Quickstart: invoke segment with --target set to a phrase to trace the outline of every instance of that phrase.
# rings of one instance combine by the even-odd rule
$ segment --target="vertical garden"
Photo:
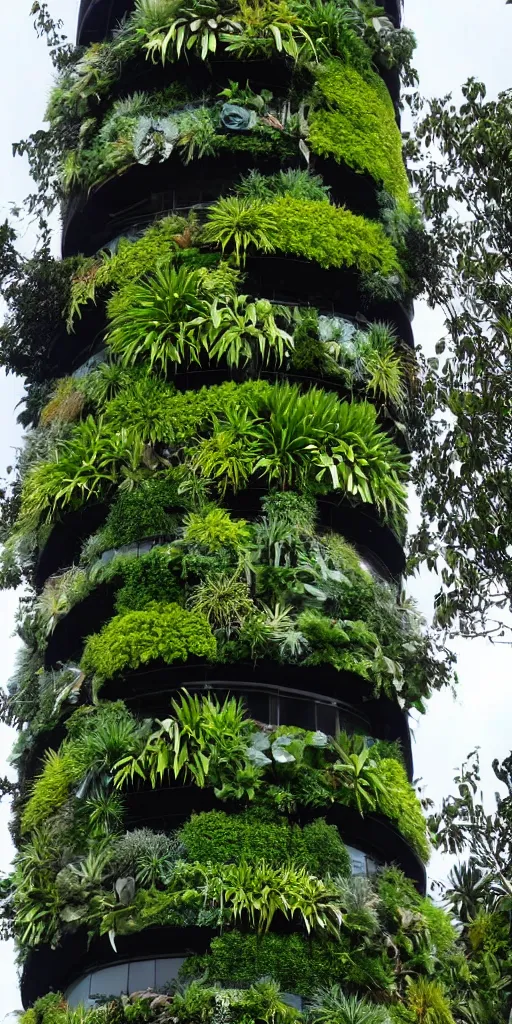
[[[21,728],[12,759],[18,771],[12,829],[18,849],[12,875],[2,883],[4,930],[18,941],[26,1024],[177,1022],[232,1024],[452,1024],[455,1004],[472,980],[452,922],[424,893],[430,838],[413,782],[408,710],[424,711],[429,693],[451,682],[451,667],[402,593],[410,423],[420,415],[410,314],[430,267],[421,216],[410,194],[399,126],[400,81],[411,82],[413,41],[392,2],[385,11],[361,0],[139,0],[132,5],[90,0],[80,7],[78,48],[54,47],[59,74],[49,100],[46,129],[15,148],[29,157],[36,189],[28,208],[42,217],[61,204],[63,259],[53,260],[46,240],[30,260],[20,259],[11,227],[2,228],[2,277],[9,312],[0,333],[2,365],[26,378],[25,443],[3,502],[3,586],[24,586],[17,625],[24,646],[3,703],[3,717]]]

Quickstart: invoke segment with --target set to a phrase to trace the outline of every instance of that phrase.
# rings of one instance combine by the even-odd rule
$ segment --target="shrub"
[[[67,377],[60,380],[51,395],[50,399],[41,411],[40,424],[46,426],[52,423],[70,423],[79,418],[84,406],[84,396],[77,383],[72,377]]]
[[[191,591],[189,599],[189,606],[204,615],[213,628],[225,631],[228,636],[236,628],[241,626],[246,618],[254,611],[254,604],[250,596],[247,582],[239,578],[239,569],[232,573],[211,573]]]
[[[71,787],[81,779],[83,767],[72,755],[67,748],[58,752],[51,750],[46,751],[42,772],[33,783],[31,795],[23,811],[21,821],[21,828],[24,833],[29,832],[42,823],[52,811],[64,803],[68,797]]]
[[[144,276],[161,262],[168,261],[170,256],[178,250],[179,243],[185,232],[187,240],[191,241],[197,231],[196,223],[193,217],[188,218],[172,215],[155,222],[135,241],[125,238],[119,240],[115,253],[103,252],[98,256],[85,260],[72,279],[69,317],[71,322],[76,314],[80,315],[80,307],[88,301],[94,300],[98,289],[110,287],[121,287]]]
[[[173,557],[170,549],[166,547],[157,547],[145,555],[132,557],[120,556],[114,559],[108,566],[102,578],[111,578],[119,574],[122,580],[122,585],[116,594],[115,603],[116,611],[121,615],[130,611],[141,610],[151,603],[158,602],[169,604],[173,602],[179,602],[182,597],[182,587],[173,572]]]
[[[351,872],[351,863],[349,855],[345,846],[341,840],[337,827],[327,824],[324,819],[320,818],[303,827],[302,834],[307,856],[306,865],[310,871],[320,877],[324,877],[328,874],[335,876],[349,876]]]
[[[328,880],[324,882],[308,873],[304,868],[291,865],[273,867],[262,860],[250,865],[243,861],[236,864],[218,865],[184,864],[173,876],[172,884],[165,893],[141,891],[135,903],[144,927],[176,922],[176,914],[189,909],[199,913],[201,922],[215,925],[221,921],[234,925],[241,921],[247,922],[250,928],[262,935],[269,930],[276,914],[303,927],[308,934],[318,931],[338,935],[341,923],[341,911],[335,886]],[[100,926],[103,932],[109,928],[110,920],[108,914]],[[208,906],[205,907],[204,892],[208,892]]]
[[[315,524],[317,513],[316,503],[314,499],[291,491],[270,491],[261,501],[267,519],[276,521],[285,530],[297,531],[300,535],[314,537]]]
[[[304,170],[289,169],[272,175],[262,175],[258,170],[252,170],[236,187],[237,194],[248,199],[272,200],[276,197],[288,195],[295,199],[302,199],[318,201],[328,201],[330,188],[323,184],[323,179],[318,175],[313,175]]]
[[[89,499],[102,498],[124,468],[128,473],[139,468],[143,454],[143,445],[124,430],[115,432],[107,428],[100,419],[97,423],[90,415],[86,420],[76,425],[69,436],[56,442],[53,461],[37,463],[29,472],[24,483],[18,525],[21,531],[33,529],[42,521],[49,522],[56,511],[68,506],[79,507]]]
[[[104,409],[104,420],[108,427],[117,431],[128,425],[133,435],[142,438],[149,444],[168,443],[172,438],[172,412],[174,393],[174,388],[158,378],[144,374],[131,381],[120,390],[119,394],[107,403]]]
[[[216,811],[191,816],[180,833],[190,861],[221,863],[237,862],[244,860],[251,864],[263,859],[273,866],[278,866],[288,861],[304,867],[319,878],[329,875],[348,875],[350,868],[350,860],[335,826],[330,826],[322,819],[318,819],[302,829],[284,819],[270,820],[253,811],[237,815]]]
[[[196,544],[207,548],[209,552],[216,551],[224,547],[238,549],[243,548],[247,543],[250,537],[250,530],[246,521],[242,519],[234,520],[226,509],[216,506],[211,506],[199,512],[193,512],[183,518],[183,538],[186,544]]]
[[[276,243],[277,226],[272,207],[259,200],[250,200],[233,196],[219,199],[208,211],[208,218],[203,237],[205,241],[221,245],[223,253],[227,248],[234,249],[236,262],[239,265],[244,262],[246,251],[250,246],[265,252],[272,252]]]
[[[186,660],[191,656],[215,659],[217,645],[206,618],[198,612],[188,611],[175,604],[166,605],[155,602],[142,611],[136,611],[116,616],[104,626],[100,633],[91,636],[87,639],[81,664],[84,671],[94,676],[97,686],[121,672],[135,669],[152,661],[161,659],[167,664]]]
[[[420,977],[411,981],[406,994],[406,1005],[413,1015],[413,1019],[421,1024],[455,1024],[448,1000],[443,986],[435,981]]]
[[[150,369],[155,366],[165,372],[169,364],[198,361],[201,339],[210,325],[210,305],[199,293],[199,273],[180,266],[177,270],[168,262],[159,266],[142,282],[133,282],[124,286],[109,303],[110,327],[105,340],[124,365],[132,365],[143,356],[148,360]]]
[[[396,123],[393,104],[386,86],[377,74],[363,76],[354,68],[335,59],[313,66],[318,88],[330,108],[313,111],[309,119],[309,143],[313,152],[323,156],[331,155],[359,171],[366,171],[405,207],[410,207],[408,180],[403,161],[401,133]]]
[[[343,621],[337,622],[318,611],[312,609],[303,612],[298,619],[298,627],[311,645],[312,651],[308,658],[308,664],[331,664],[339,671],[353,672],[367,679],[371,679],[374,652],[379,640],[366,626],[364,622]]]
[[[217,480],[222,494],[229,487],[236,491],[247,485],[249,478],[258,471],[262,478],[285,489],[293,488],[322,491],[338,488],[381,507],[405,507],[405,491],[401,482],[408,466],[398,449],[377,424],[375,409],[368,403],[340,402],[334,394],[314,388],[305,393],[289,385],[275,385],[264,395],[257,418],[240,406],[226,409],[223,419],[216,419],[212,436],[200,442],[190,452],[195,467],[205,477]]]
[[[422,811],[420,802],[408,780],[405,769],[400,762],[390,758],[383,758],[379,763],[379,774],[384,787],[384,792],[380,795],[378,810],[396,823],[398,829],[425,862],[429,861],[430,849],[427,837],[425,820]]]
[[[110,871],[118,877],[133,876],[139,885],[152,886],[168,882],[175,864],[183,857],[183,846],[177,833],[166,834],[143,828],[126,833],[114,842],[111,852]]]
[[[118,491],[109,511],[104,529],[106,546],[117,547],[137,542],[152,536],[172,537],[178,532],[179,514],[184,506],[184,499],[178,492],[179,482],[174,473],[170,471],[164,475],[147,480],[138,487],[128,491]]]
[[[368,1002],[366,998],[361,999],[355,996],[346,996],[340,985],[337,984],[328,989],[319,989],[311,1002],[310,1019],[317,1024],[391,1024],[390,1011],[385,1007]]]
[[[313,938],[307,940],[299,934],[282,935],[270,933],[260,936],[234,931],[228,931],[212,940],[209,952],[203,956],[190,957],[182,967],[181,974],[186,977],[204,973],[209,981],[230,985],[237,984],[247,985],[261,977],[271,977],[276,980],[284,991],[297,992],[304,996],[311,996],[321,983],[328,983],[339,971],[340,957],[345,949],[343,936],[338,942]]]
[[[274,224],[273,233],[268,234],[274,249],[316,261],[322,268],[337,267],[353,267],[362,272],[401,276],[401,268],[396,251],[380,224],[353,213],[342,207],[336,207],[328,203],[309,200],[298,200],[288,195],[263,205],[263,211]]]

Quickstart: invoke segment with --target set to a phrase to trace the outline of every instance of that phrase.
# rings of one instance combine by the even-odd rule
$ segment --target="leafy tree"
[[[512,294],[512,241],[510,213],[512,197],[510,142],[512,127],[512,89],[499,94],[496,100],[487,99],[485,85],[471,78],[463,88],[463,103],[455,105],[449,96],[431,101],[418,119],[415,144],[409,146],[419,163],[414,175],[428,220],[438,270],[429,287],[428,299],[445,314],[446,337],[437,344],[437,358],[426,361],[423,401],[419,403],[414,446],[419,453],[414,478],[421,492],[422,521],[413,543],[413,566],[422,560],[440,572],[441,588],[436,599],[438,623],[464,635],[504,636],[512,591],[512,566],[509,549],[512,542],[511,489],[512,321],[510,317]]]
[[[489,813],[484,804],[483,794],[479,791],[480,764],[478,751],[472,751],[455,778],[457,792],[444,800],[440,812],[432,816],[429,823],[437,846],[445,852],[453,854],[463,853],[467,858],[467,862],[452,869],[444,894],[446,903],[459,919],[470,975],[466,992],[461,987],[457,1019],[473,1024],[499,1024],[510,1019],[512,1011],[511,903],[512,899],[512,754],[501,762],[494,760],[493,769],[497,779],[506,787],[506,794],[496,793],[494,810]]]

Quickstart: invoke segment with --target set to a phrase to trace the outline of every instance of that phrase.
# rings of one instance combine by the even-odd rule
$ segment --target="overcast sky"
[[[415,730],[414,750],[416,777],[422,777],[428,793],[437,801],[449,791],[454,771],[469,751],[479,744],[484,767],[483,782],[491,795],[495,788],[490,762],[494,756],[503,757],[511,750],[510,725],[512,714],[511,649],[479,641],[468,641],[455,644],[459,659],[460,687],[455,701],[449,693],[438,694],[430,701],[429,710]],[[440,95],[456,91],[469,75],[485,80],[491,95],[510,86],[509,52],[512,35],[512,9],[499,0],[406,0],[405,24],[415,31],[418,43],[417,63],[423,94]],[[20,0],[16,3],[4,1],[2,15],[2,60],[0,67],[0,214],[3,221],[11,203],[20,204],[30,188],[25,162],[11,157],[11,144],[39,127],[51,82],[52,71],[43,42],[37,40],[28,15],[32,0]],[[14,408],[23,390],[15,378],[0,376],[0,473],[11,462],[20,439]],[[14,957],[10,944],[0,943],[0,1020],[20,1006]],[[0,594],[0,644],[3,684],[12,672],[16,643],[12,636],[15,602],[11,593]],[[439,316],[418,304],[416,311],[415,332],[417,342],[430,351],[443,331]],[[68,35],[73,35],[79,0],[48,0],[53,15],[63,19]],[[12,854],[7,828],[8,807],[0,805],[0,870],[7,870]],[[411,587],[426,616],[430,614],[436,579],[422,578]],[[7,757],[12,740],[10,731],[0,726],[0,761]],[[28,253],[35,240],[29,228],[22,239]],[[443,872],[443,865],[435,857],[430,869],[433,877]],[[0,775],[6,770],[2,762]]]

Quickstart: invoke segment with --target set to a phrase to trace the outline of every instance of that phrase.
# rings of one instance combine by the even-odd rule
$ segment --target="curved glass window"
[[[146,989],[157,990],[176,980],[180,969],[186,957],[163,957],[137,960],[102,967],[73,982],[64,995],[71,1007],[75,1007],[80,1004],[93,1005],[96,997],[127,995]]]

